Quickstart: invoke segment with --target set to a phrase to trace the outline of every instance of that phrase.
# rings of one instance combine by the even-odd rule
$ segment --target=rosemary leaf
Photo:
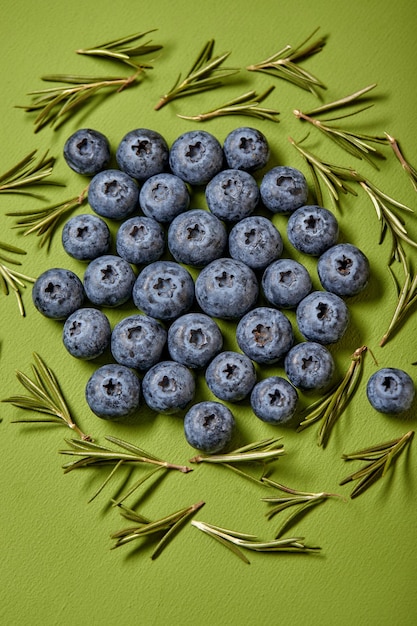
[[[308,116],[314,116],[331,110],[343,108],[349,106],[353,103],[357,103],[358,100],[368,93],[378,85],[374,83],[353,93],[339,99],[335,101],[317,107],[303,113]],[[295,113],[298,118],[298,111],[293,113]]]
[[[25,283],[34,283],[36,279],[27,275],[10,268],[7,264],[17,265],[20,266],[21,262],[2,251],[17,255],[26,255],[25,251],[19,248],[3,242],[0,242],[0,288],[4,295],[8,296],[10,292],[14,292],[21,316],[25,316],[25,311],[22,298],[21,289],[27,288]]]
[[[249,462],[262,463],[267,463],[277,459],[285,453],[283,444],[281,442],[281,437],[273,437],[252,443],[224,454],[216,454],[208,455],[200,454],[189,460],[193,463],[205,463],[224,464],[245,463]]]
[[[121,62],[138,69],[152,69],[151,65],[145,63],[134,61],[136,57],[150,54],[160,50],[164,46],[152,44],[150,40],[143,43],[137,43],[147,35],[157,30],[156,28],[145,32],[136,33],[131,35],[120,38],[88,48],[75,50],[78,54],[101,57]]]
[[[35,149],[27,155],[11,168],[0,176],[0,193],[19,193],[33,196],[37,195],[33,191],[33,187],[39,187],[43,185],[65,186],[63,184],[52,180],[47,180],[52,173],[56,158],[48,156],[48,151],[36,161],[37,150]]]

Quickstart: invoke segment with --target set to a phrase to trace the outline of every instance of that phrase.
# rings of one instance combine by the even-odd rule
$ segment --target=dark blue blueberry
[[[187,442],[194,448],[208,454],[212,454],[224,451],[231,441],[234,433],[235,425],[235,421],[232,413],[225,405],[215,401],[204,401],[193,405],[186,414],[184,420],[184,431]]]
[[[227,247],[227,233],[225,225],[216,216],[205,210],[199,209],[194,209],[178,215],[171,223],[168,230],[168,246],[171,253],[175,260],[181,263],[196,267],[202,267],[214,260],[223,256]]]
[[[260,194],[262,201],[266,208],[275,213],[287,214],[292,213],[297,209],[307,203],[308,195],[308,187],[306,179],[302,172],[294,168],[286,166],[276,166],[265,173],[260,184]]]
[[[211,134],[205,131],[197,131],[185,132],[177,138],[172,145],[169,156],[169,163],[172,172],[186,182],[192,185],[202,185],[206,184],[223,168],[224,156],[222,148],[218,140]]]
[[[33,285],[32,292],[32,298],[36,309],[46,317],[54,319],[65,319],[71,314],[83,305],[85,294],[82,283],[76,274],[69,270],[61,268],[52,268],[42,273],[37,279]]]
[[[287,354],[284,363],[285,371],[290,382],[296,387],[303,390],[316,390],[323,389],[329,385],[332,379],[335,368],[333,357],[326,347],[316,342],[307,341],[294,345]]]
[[[295,414],[298,402],[298,394],[294,387],[285,379],[279,376],[270,376],[258,382],[253,388],[250,398],[251,406],[254,413],[258,418],[265,422],[276,425],[287,424]]]
[[[322,207],[315,205],[307,205],[299,208],[291,214],[288,221],[287,228],[287,234],[290,242],[296,250],[309,255],[315,256],[319,256],[327,249],[336,244],[339,233],[338,222],[334,215],[328,210]]]
[[[357,294],[363,290],[367,285],[370,277],[370,269],[369,262],[365,254],[354,245],[346,243],[341,243],[333,246],[324,252],[318,260],[317,267],[319,278],[323,288],[340,296],[352,296]]]
[[[398,414],[406,411],[411,408],[415,394],[415,388],[412,378],[404,371],[397,368],[382,368],[373,374],[368,381],[366,391],[368,399],[373,408],[382,413],[391,414]]]
[[[121,170],[113,169],[109,169],[100,172],[92,178],[88,190],[88,200],[90,205],[94,212],[103,217],[116,220],[121,220],[127,217],[138,208],[138,204],[139,192],[137,184],[130,176]]]
[[[188,188],[185,182],[180,178],[171,173],[161,173],[153,176],[144,181],[139,193],[139,203],[142,210],[145,215],[153,218],[157,221],[163,223],[169,223],[178,215],[182,213],[188,209],[190,202],[190,196]]]
[[[128,132],[122,139],[116,151],[116,158],[119,168],[138,181],[143,181],[166,170],[168,164],[169,148],[164,138],[158,132],[148,129],[140,128]]]
[[[257,363],[271,364],[276,362],[286,354],[292,346],[294,341],[294,337],[291,323],[287,317],[280,311],[276,309],[267,307],[258,307],[245,314],[237,325],[236,332],[236,340],[241,350],[251,359]]]
[[[136,265],[140,265],[150,263],[156,261],[163,255],[166,246],[165,241],[165,232],[159,223],[152,218],[141,216],[135,216],[130,218],[121,224],[117,232],[116,239],[116,249],[119,256],[129,263]]]
[[[230,132],[226,137],[223,145],[223,149],[226,161],[229,168],[242,170],[253,172],[262,168],[267,164],[270,154],[269,145],[267,139],[259,130],[249,127],[239,127]]]
[[[163,320],[172,320],[187,312],[192,306],[194,299],[194,282],[189,272],[181,265],[172,261],[157,261],[145,267],[139,274],[133,289],[133,300],[136,307],[152,317]]]
[[[254,270],[260,270],[265,268],[274,261],[279,258],[283,250],[283,243],[280,233],[274,225],[268,218],[260,216],[250,216],[243,219],[233,226],[229,234],[229,252],[231,257],[243,262]]]
[[[132,368],[142,370],[146,370],[156,364],[160,359],[166,343],[167,333],[158,321],[145,315],[138,314],[127,317],[118,322],[113,329],[111,337],[111,351],[114,358],[119,364]]]
[[[209,316],[227,319],[238,319],[255,305],[258,295],[259,288],[256,276],[252,269],[240,261],[228,258],[221,258],[211,262],[201,270],[196,280],[195,291],[197,301],[202,310]]]
[[[65,347],[72,356],[84,360],[89,360],[97,358],[103,354],[110,344],[111,328],[109,321],[105,314],[99,310],[94,308],[81,308],[70,315],[66,320],[63,329],[63,342]]]
[[[196,368],[205,367],[210,361],[221,349],[223,345],[223,336],[216,322],[210,316],[200,313],[189,313],[179,317],[173,322],[168,330],[168,335],[167,339],[169,352],[172,359],[177,362],[191,368]]]
[[[89,176],[93,176],[107,167],[110,161],[110,148],[108,140],[102,133],[91,129],[80,129],[71,135],[65,142],[63,152],[65,161],[71,169],[80,174]]]
[[[210,211],[220,219],[226,222],[233,223],[251,215],[256,208],[259,202],[259,191],[257,183],[252,175],[242,170],[231,169],[221,171],[214,176],[207,185],[205,190],[205,194],[207,205]]]
[[[315,341],[322,344],[329,344],[337,342],[344,334],[348,325],[349,319],[349,311],[344,301],[338,295],[324,291],[313,291],[300,302],[296,310],[296,316],[298,327],[302,335],[309,341]]]
[[[117,364],[107,364],[100,367],[92,374],[87,383],[85,393],[87,403],[93,413],[103,419],[117,421],[132,414],[138,409],[140,402],[140,381],[134,372],[130,369],[124,366]]]
[[[303,265],[296,261],[291,259],[278,259],[269,265],[265,270],[262,277],[262,288],[265,296],[269,303],[278,308],[290,309],[296,307],[301,300],[312,290],[312,282],[308,271]]]
[[[174,413],[186,408],[194,399],[195,391],[195,382],[194,377],[190,369],[183,365],[172,361],[161,361],[148,370],[145,375],[142,382],[142,390],[144,399],[149,408],[160,413],[165,413],[169,414]]]
[[[64,249],[69,255],[78,260],[89,261],[108,253],[111,243],[111,237],[109,229],[105,221],[95,215],[84,214],[74,216],[67,221],[62,230],[62,244]]]
[[[98,306],[116,307],[126,302],[131,296],[134,283],[136,277],[129,263],[120,257],[113,255],[104,255],[95,259],[89,263],[84,274],[84,286],[85,292],[90,302]]]
[[[206,370],[205,375],[206,382],[209,388],[214,395],[221,400],[228,402],[237,402],[248,396],[256,382],[256,370],[251,360],[244,354],[232,351],[225,351],[218,354],[209,364]]]

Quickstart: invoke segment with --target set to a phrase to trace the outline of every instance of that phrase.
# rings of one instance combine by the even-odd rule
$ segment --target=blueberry
[[[173,261],[156,261],[142,269],[134,285],[133,292],[133,300],[136,307],[152,317],[164,320],[172,320],[187,312],[192,306],[194,299],[194,282],[189,272],[179,264]]]
[[[70,354],[76,358],[87,360],[95,359],[103,354],[110,344],[111,331],[111,327],[108,319],[104,313],[97,309],[88,307],[79,309],[70,315],[66,320],[63,329],[63,342],[65,347]]]
[[[188,209],[190,202],[190,196],[188,188],[185,182],[180,178],[171,173],[160,173],[153,176],[144,181],[139,193],[139,203],[142,210],[145,215],[153,218],[157,221],[163,223],[169,223],[178,215]]]
[[[251,360],[244,354],[232,351],[225,351],[218,354],[209,364],[205,373],[205,379],[209,388],[214,395],[221,400],[229,402],[237,402],[248,396],[256,382],[256,370]]]
[[[336,244],[339,233],[338,222],[334,215],[328,210],[322,207],[315,205],[307,205],[299,208],[290,215],[287,225],[287,234],[290,242],[297,251],[313,256],[319,256],[327,249]]]
[[[300,263],[291,259],[278,259],[269,265],[265,270],[263,274],[261,283],[264,294],[269,303],[278,308],[282,308],[286,309],[295,308],[298,304],[312,289],[312,283],[310,275],[307,269]]]
[[[119,364],[132,368],[142,370],[147,370],[159,361],[165,347],[167,336],[167,332],[158,321],[145,315],[138,314],[128,316],[117,323],[113,329],[111,337],[111,351],[114,358]]]
[[[222,148],[217,139],[211,134],[205,131],[197,131],[185,132],[177,138],[172,145],[169,156],[169,162],[172,173],[176,175],[186,182],[192,185],[202,185],[206,184],[220,171],[223,166],[224,156]]]
[[[69,255],[78,260],[85,261],[90,261],[109,252],[111,243],[111,237],[109,229],[105,221],[96,215],[83,214],[74,216],[67,221],[62,230],[62,244],[64,249]]]
[[[223,149],[226,161],[229,168],[243,170],[251,172],[261,169],[267,164],[270,154],[269,144],[265,136],[259,130],[249,127],[239,127],[230,132],[224,140]]]
[[[265,268],[274,261],[279,258],[283,250],[283,244],[281,236],[278,230],[268,218],[260,216],[250,216],[243,219],[233,226],[229,234],[229,252],[231,257],[243,262],[254,270],[260,270]]]
[[[168,230],[168,247],[175,260],[181,263],[196,267],[202,267],[214,260],[223,256],[227,247],[227,233],[225,225],[214,215],[205,210],[199,209],[194,209],[178,215],[171,223]]]
[[[84,289],[82,283],[76,274],[69,270],[61,268],[51,268],[42,273],[37,279],[33,285],[32,292],[32,297],[34,305],[38,311],[48,318],[57,319],[65,319],[71,314],[82,306],[85,296]]]
[[[259,202],[259,191],[257,183],[253,176],[245,171],[234,169],[228,169],[218,172],[208,183],[205,190],[205,197],[209,210],[220,219],[226,222],[234,223],[252,214],[256,208]]]
[[[329,385],[332,379],[335,368],[333,357],[326,347],[316,342],[306,341],[295,345],[290,349],[285,358],[284,365],[285,371],[290,382],[296,387],[303,390],[318,390],[323,389]]]
[[[196,280],[195,289],[196,298],[199,305],[204,312],[211,316],[226,319],[238,319],[255,305],[258,295],[259,288],[256,276],[252,269],[240,261],[228,258],[221,258],[211,262],[201,270]]]
[[[407,411],[411,406],[413,402],[415,394],[415,389],[413,381],[409,375],[403,370],[396,368],[382,368],[373,374],[368,381],[366,391],[368,399],[373,408],[382,413],[390,414],[398,414]]]
[[[122,171],[115,169],[109,169],[100,172],[93,177],[88,188],[88,200],[92,209],[100,216],[116,220],[122,220],[129,216],[138,206],[139,191],[136,183],[129,175]]]
[[[163,255],[166,246],[165,241],[165,232],[159,223],[152,218],[141,216],[134,216],[123,222],[118,229],[116,237],[116,249],[119,256],[129,263],[136,265],[146,264],[156,261]]]
[[[322,344],[329,344],[337,342],[344,334],[348,325],[349,319],[349,311],[344,301],[338,295],[324,291],[313,291],[300,302],[296,310],[296,316],[298,327],[302,335],[309,341],[315,341]]]
[[[257,363],[271,364],[276,362],[287,353],[292,346],[294,341],[294,337],[291,323],[287,317],[280,311],[276,309],[267,307],[258,307],[245,314],[237,325],[236,332],[236,340],[241,350],[251,359]]]
[[[107,167],[110,161],[110,148],[108,140],[102,133],[91,129],[80,129],[71,135],[65,142],[63,152],[66,163],[73,171],[84,175],[93,176]]]
[[[215,401],[203,401],[193,405],[186,414],[184,420],[184,431],[187,442],[193,447],[207,454],[211,454],[224,451],[232,439],[234,433],[235,421],[232,412],[224,405]]]
[[[122,139],[116,151],[116,160],[120,169],[138,181],[143,181],[166,170],[168,164],[169,148],[164,138],[158,132],[148,129],[140,128],[128,132]]]
[[[317,269],[319,278],[323,288],[340,296],[352,296],[358,294],[367,286],[370,274],[370,269],[369,262],[365,254],[354,245],[346,243],[341,243],[333,246],[327,250],[318,258]]]
[[[221,350],[223,343],[223,336],[216,322],[210,316],[200,313],[188,313],[178,318],[173,322],[168,330],[168,335],[167,339],[169,352],[172,359],[177,362],[191,368],[205,367],[217,353]]]
[[[186,408],[194,399],[195,391],[195,381],[192,373],[190,369],[183,365],[172,361],[161,361],[148,370],[143,378],[142,385],[143,396],[148,407],[157,412],[170,414]]]
[[[266,172],[262,179],[260,186],[260,196],[265,207],[274,213],[291,213],[307,203],[308,195],[308,187],[306,179],[302,172],[294,168],[286,166],[276,166]]]
[[[131,296],[133,287],[135,280],[135,275],[129,263],[120,257],[113,255],[104,255],[95,259],[89,263],[84,274],[84,288],[87,296],[91,303],[100,306],[115,307],[127,302]]]
[[[94,414],[103,419],[117,421],[132,414],[138,409],[140,402],[140,382],[138,378],[132,370],[124,366],[117,364],[107,364],[100,367],[92,374],[87,383],[85,393],[87,403]]]
[[[298,402],[298,394],[294,387],[285,379],[279,376],[270,376],[256,383],[252,391],[250,398],[251,407],[255,415],[260,419],[265,422],[276,425],[285,424],[289,422],[295,413]]]

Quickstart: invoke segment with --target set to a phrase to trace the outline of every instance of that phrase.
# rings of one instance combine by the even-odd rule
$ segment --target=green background
[[[368,352],[358,392],[336,426],[326,450],[316,447],[317,427],[302,432],[265,425],[252,416],[245,402],[234,409],[242,443],[282,434],[287,455],[275,464],[273,477],[295,489],[340,492],[347,500],[329,500],[298,521],[289,532],[306,537],[306,543],[322,546],[320,555],[248,554],[252,564],[246,566],[229,551],[187,524],[155,562],[150,559],[151,545],[133,545],[111,552],[110,533],[126,525],[108,501],[122,485],[117,477],[92,504],[88,500],[102,477],[90,470],[63,475],[61,450],[70,432],[56,426],[11,424],[11,420],[29,416],[7,404],[1,405],[0,444],[0,619],[2,624],[129,624],[159,625],[280,623],[301,625],[368,624],[415,624],[417,610],[416,443],[412,444],[387,476],[356,500],[349,500],[350,486],[339,487],[339,481],[354,468],[343,463],[341,454],[400,436],[415,426],[415,406],[403,417],[384,416],[371,409],[365,395],[366,380],[378,367]],[[197,114],[249,89],[261,90],[274,83],[276,88],[265,104],[281,111],[279,123],[229,116],[198,126],[215,134],[221,142],[236,125],[255,125],[267,135],[272,149],[270,165],[288,164],[306,171],[306,166],[286,138],[302,139],[308,130],[292,115],[292,110],[317,106],[314,96],[280,80],[243,71],[222,90],[180,100],[157,112],[152,108],[210,37],[216,40],[216,54],[231,50],[228,65],[241,68],[267,57],[288,43],[299,44],[316,28],[329,37],[323,52],[303,64],[326,84],[325,101],[334,100],[375,82],[375,107],[344,123],[355,130],[377,134],[387,131],[399,139],[412,164],[417,162],[415,3],[411,0],[341,2],[332,0],[281,2],[275,0],[146,2],[74,0],[70,2],[2,0],[0,34],[0,174],[35,148],[58,157],[53,177],[66,183],[66,189],[46,188],[44,200],[0,195],[0,240],[26,249],[21,271],[35,277],[51,266],[69,267],[82,276],[85,266],[64,255],[58,231],[48,252],[33,235],[23,238],[8,213],[76,196],[87,182],[68,169],[61,155],[65,139],[78,128],[88,126],[106,133],[114,150],[125,133],[140,126],[159,130],[171,144],[178,135],[197,126],[177,117],[176,113]],[[84,386],[97,364],[79,362],[67,355],[60,341],[62,324],[45,319],[32,306],[29,287],[23,295],[27,316],[21,319],[13,294],[0,297],[0,339],[1,399],[20,392],[15,369],[30,373],[33,352],[38,352],[56,373],[77,423],[102,443],[106,434],[125,438],[166,459],[184,463],[193,455],[182,434],[181,416],[155,416],[142,409],[135,424],[108,424],[95,417],[84,402]],[[366,343],[380,366],[403,367],[416,381],[415,317],[408,320],[384,348],[377,346],[395,305],[396,290],[387,270],[389,242],[378,245],[380,226],[370,201],[361,194],[345,199],[338,213],[342,239],[359,245],[371,260],[372,278],[366,292],[350,300],[351,325],[344,339],[331,349],[342,376],[355,349]],[[29,103],[28,91],[45,87],[39,77],[49,73],[124,74],[126,68],[74,54],[75,49],[154,28],[153,40],[165,47],[141,85],[96,101],[56,131],[46,128],[34,135],[33,117],[15,106]],[[199,466],[190,474],[173,473],[144,487],[130,505],[155,519],[202,499],[207,503],[195,518],[270,539],[280,520],[266,520],[267,505],[259,500],[270,492],[220,467]],[[330,162],[354,166],[388,194],[416,209],[416,193],[387,147],[387,160],[378,171],[348,156],[313,130],[305,145]],[[113,324],[134,309],[130,305],[108,312]],[[406,216],[410,235],[417,237],[416,216]],[[233,346],[232,324],[223,324],[227,346]],[[193,207],[205,207],[201,192],[193,197]],[[274,220],[285,236],[285,218],[277,216]],[[208,394],[199,377],[198,398]],[[314,261],[306,259],[317,287]],[[269,371],[283,373],[278,365]]]

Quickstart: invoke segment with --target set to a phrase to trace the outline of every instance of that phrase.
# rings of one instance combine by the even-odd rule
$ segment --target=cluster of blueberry
[[[86,385],[86,399],[92,411],[101,418],[118,419],[137,410],[141,395],[152,410],[169,413],[187,408],[184,425],[186,439],[192,446],[209,454],[224,449],[231,439],[235,420],[224,402],[236,402],[248,396],[255,415],[269,423],[286,423],[295,415],[299,390],[324,389],[332,381],[334,361],[326,345],[337,342],[346,331],[350,315],[344,298],[361,292],[369,281],[369,263],[362,251],[350,244],[338,243],[338,223],[334,215],[323,207],[307,204],[308,188],[304,175],[294,168],[279,166],[266,171],[259,186],[252,173],[268,164],[269,146],[265,136],[254,128],[240,127],[228,134],[223,146],[208,131],[190,131],[177,138],[169,149],[162,135],[147,129],[134,129],[122,139],[115,154],[119,169],[109,169],[110,149],[106,136],[89,129],[79,130],[65,142],[64,156],[72,170],[91,177],[87,196],[94,214],[76,215],[63,227],[62,240],[65,251],[76,259],[88,261],[82,282],[73,272],[58,267],[45,271],[35,282],[32,293],[35,306],[44,316],[64,320],[63,343],[72,356],[82,359],[95,359],[109,347],[115,362],[96,369]],[[317,257],[317,271],[323,290],[313,291],[308,269],[295,260],[281,258],[283,247],[282,236],[269,218],[254,214],[260,203],[270,212],[288,215],[287,236],[296,251]],[[401,372],[389,377],[386,371],[384,381],[373,380],[368,396],[371,402],[385,394],[391,401],[390,410],[398,410],[400,400],[410,385]],[[112,328],[101,307],[117,307],[132,298],[139,312],[122,320]],[[206,401],[192,404],[195,393],[194,370],[204,368],[208,387],[221,402]],[[222,351],[223,336],[215,319],[236,320],[236,341],[241,351]],[[258,382],[254,364],[273,364],[282,359],[287,377],[270,376]],[[190,209],[189,186],[205,186],[207,209]],[[297,326],[306,341],[295,343],[292,325],[282,309],[296,309]],[[104,218],[119,221],[115,254],[110,254],[110,231]],[[194,281],[186,265],[200,269]],[[257,304],[261,288],[268,305]],[[167,248],[173,260],[161,260]],[[413,384],[405,402],[411,405]],[[143,372],[142,383],[136,374]],[[139,268],[137,276],[131,265]]]

